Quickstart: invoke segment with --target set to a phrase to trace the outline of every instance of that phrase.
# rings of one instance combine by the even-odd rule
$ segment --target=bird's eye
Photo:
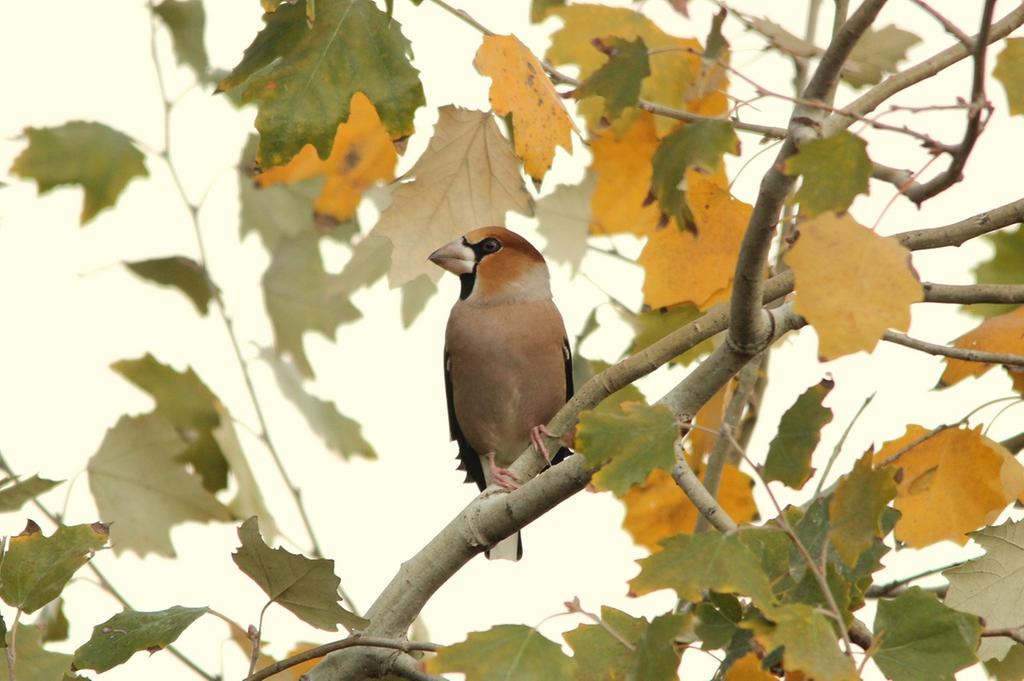
[[[500,242],[494,237],[490,237],[481,242],[481,248],[483,252],[488,254],[497,252],[501,246]]]

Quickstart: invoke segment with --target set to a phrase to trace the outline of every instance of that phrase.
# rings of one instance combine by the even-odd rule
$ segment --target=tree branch
[[[919,229],[897,234],[892,237],[911,250],[925,250],[953,246],[959,246],[969,240],[1013,224],[1024,221],[1024,198],[1018,200],[948,225],[940,227]]]
[[[981,632],[981,637],[1004,637],[1009,638],[1018,643],[1024,644],[1024,631],[1019,628],[1002,628],[998,629],[986,629]]]
[[[763,178],[742,243],[737,261],[730,304],[731,320],[728,344],[745,354],[759,346],[770,331],[767,318],[761,307],[764,289],[763,272],[783,201],[795,181],[795,177],[785,175],[782,171],[784,161],[796,152],[799,143],[819,136],[821,120],[826,116],[822,109],[796,104],[789,122],[789,132],[773,164]],[[802,96],[806,100],[822,100],[827,97],[855,43],[870,25],[886,0],[865,0],[838,32],[823,55]]]
[[[998,353],[952,347],[933,343],[914,338],[904,334],[891,331],[886,331],[883,337],[884,340],[917,350],[931,354],[944,356],[966,361],[1015,366],[1024,366],[1024,356],[1006,353]],[[1022,299],[1024,303],[1024,286],[1021,286]]]
[[[241,681],[262,681],[280,672],[298,665],[304,662],[318,658],[334,651],[358,646],[382,648],[407,653],[414,651],[422,651],[435,652],[441,647],[434,643],[409,641],[404,639],[377,638],[355,635],[343,639],[312,648],[267,666],[248,676]]]

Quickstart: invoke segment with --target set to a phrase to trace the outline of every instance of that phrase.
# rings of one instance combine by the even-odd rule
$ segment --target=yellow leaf
[[[697,517],[697,510],[668,473],[660,469],[654,469],[643,484],[630,489],[622,498],[627,511],[622,525],[632,537],[635,543],[655,552],[661,549],[660,542],[673,535],[693,532]],[[724,509],[738,523],[749,522],[757,517],[757,509],[752,495],[753,480],[734,466],[727,464],[723,470],[718,497]]]
[[[539,60],[513,35],[489,35],[484,37],[483,42],[476,55],[474,65],[481,74],[491,77],[492,83],[489,93],[490,101],[495,112],[502,116],[512,114],[516,155],[524,160],[525,170],[535,182],[540,182],[552,163],[557,145],[572,153],[571,132],[575,127],[560,97],[545,73]]]
[[[592,228],[593,234],[605,234],[627,232],[643,235],[653,234],[660,218],[660,208],[653,202],[644,205],[651,190],[652,168],[651,159],[659,144],[653,114],[641,111],[620,138],[612,129],[604,129],[591,141],[592,165],[597,179],[594,193],[591,200]],[[676,228],[673,220],[667,228]]]
[[[397,157],[394,146],[373,105],[363,93],[357,91],[351,99],[351,113],[348,121],[338,126],[330,156],[325,161],[319,158],[314,147],[308,144],[287,164],[271,168],[255,177],[256,184],[263,186],[284,182],[289,184],[319,176],[326,177],[325,185],[315,204],[315,213],[330,216],[340,221],[351,219],[364,191],[379,181],[386,182],[393,180]]]
[[[777,678],[772,674],[762,669],[760,660],[754,652],[749,652],[734,663],[725,675],[725,681],[777,681]]]
[[[692,212],[697,229],[696,235],[670,225],[652,232],[637,262],[645,269],[644,302],[651,307],[662,307],[689,302],[704,310],[728,298],[731,289],[737,255],[751,211],[751,206],[732,197],[728,191],[723,172],[711,174],[692,168],[685,175],[687,204]]]
[[[1024,493],[1024,467],[1001,445],[980,435],[980,426],[974,429],[952,428],[943,430],[907,450],[889,465],[902,469],[894,506],[903,514],[895,528],[896,539],[916,548],[924,547],[942,540],[952,540],[962,545],[968,540],[966,533],[993,522],[1003,509]],[[886,444],[874,457],[875,466],[881,465],[905,447],[929,432],[926,428],[911,424],[904,436]]]
[[[988,318],[977,327],[954,341],[954,346],[958,348],[1001,353],[1024,354],[1024,305],[1006,314]],[[945,386],[953,385],[970,376],[978,376],[993,368],[991,364],[946,358],[947,367],[939,381]],[[1020,390],[1022,378],[1019,373],[1013,376],[1016,389]]]
[[[683,109],[710,116],[722,116],[727,110],[728,102],[724,94],[725,80],[713,83],[717,89],[707,92],[707,83],[700,83],[701,68],[699,54],[704,51],[697,40],[672,36],[662,31],[647,17],[630,9],[591,4],[575,4],[551,9],[548,14],[560,17],[565,25],[553,34],[547,58],[556,65],[571,63],[579,65],[579,77],[584,80],[606,63],[608,57],[593,46],[592,39],[615,36],[630,40],[640,37],[653,53],[649,56],[651,75],[643,80],[641,98],[671,107]],[[578,110],[586,119],[591,130],[598,127],[603,111],[603,102],[592,98],[579,103]],[[664,136],[676,126],[676,121],[659,116],[654,122],[658,136]],[[625,111],[613,127],[618,133],[624,131],[638,111]],[[669,51],[659,51],[665,48],[677,48]]]
[[[910,322],[910,304],[924,300],[922,287],[910,264],[910,252],[894,240],[880,236],[860,225],[848,215],[839,216],[826,212],[800,224],[798,241],[783,259],[794,270],[796,295],[795,310],[813,326],[819,336],[819,355],[827,360],[861,351],[871,352],[884,332],[891,327],[906,332]]]
[[[323,657],[317,657],[301,663],[293,667],[288,670],[291,675],[291,679],[298,681],[305,673],[309,671],[323,660]],[[318,644],[299,642],[288,653],[286,657],[291,657],[315,648]],[[278,677],[275,675],[272,679]]]
[[[718,437],[715,433],[719,432],[727,403],[731,395],[734,381],[730,381],[716,392],[698,411],[693,420],[700,429],[691,430],[686,441],[689,446],[688,461],[692,469],[699,475],[703,474],[704,464],[708,456],[714,447]]]

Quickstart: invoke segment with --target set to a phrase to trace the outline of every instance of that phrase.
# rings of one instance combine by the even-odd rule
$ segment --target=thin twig
[[[408,653],[414,651],[436,652],[441,647],[437,644],[426,642],[417,642],[398,639],[363,637],[357,635],[322,645],[302,652],[263,668],[248,676],[242,681],[262,681],[280,672],[302,663],[325,655],[334,651],[358,646],[384,648],[396,650]]]
[[[958,561],[958,562],[938,567],[933,567],[906,577],[895,580],[879,585],[878,584],[872,585],[865,591],[865,597],[870,598],[879,598],[891,595],[901,588],[915,581],[965,564],[968,561]]]
[[[635,652],[636,646],[628,640],[618,631],[597,615],[583,609],[578,597],[576,597],[572,600],[565,603],[567,609],[569,613],[580,614],[588,618],[603,629],[631,652]]]
[[[261,641],[263,621],[267,609],[274,600],[268,600],[261,610],[259,616],[257,626],[254,628],[250,627],[246,634],[251,643],[250,660],[250,664],[248,670],[248,675],[251,676],[254,672],[258,661],[261,648]]]
[[[955,347],[932,343],[911,337],[905,334],[887,330],[883,336],[884,340],[930,354],[943,356],[965,361],[1015,366],[1024,366],[1024,355],[1005,353],[999,353]]]
[[[970,37],[951,21],[928,4],[923,0],[910,0],[938,21],[942,25],[946,32],[953,36],[963,45],[969,49],[972,49],[972,42]]]
[[[682,441],[680,437],[676,442],[675,462],[672,469],[671,474],[676,483],[684,492],[700,513],[701,517],[706,518],[709,524],[721,532],[726,533],[734,530],[738,527],[735,522],[703,485],[699,478],[689,465],[682,450]]]
[[[883,467],[888,466],[896,462],[909,451],[926,441],[949,429],[959,427],[959,422],[952,424],[941,424],[912,440],[882,461],[876,464],[876,467]]]
[[[18,629],[20,616],[23,610],[19,607],[16,611],[10,627],[10,634],[9,641],[5,641],[6,649],[6,657],[9,681],[16,681],[15,669],[16,663],[16,637]]]
[[[831,469],[838,457],[850,432],[863,413],[873,400],[877,393],[873,393],[868,396],[854,415],[834,447],[829,459],[820,476],[814,494],[812,498],[816,499],[821,493],[825,482]]]
[[[1018,643],[1024,644],[1024,631],[1020,628],[1001,628],[997,629],[986,629],[981,632],[981,637],[1004,637],[1009,638]]]

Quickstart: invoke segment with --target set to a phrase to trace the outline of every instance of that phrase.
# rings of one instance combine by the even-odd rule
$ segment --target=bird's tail
[[[522,557],[523,549],[521,537],[521,532],[515,534],[500,541],[485,552],[485,556],[489,559],[493,560],[498,559],[517,561]]]

